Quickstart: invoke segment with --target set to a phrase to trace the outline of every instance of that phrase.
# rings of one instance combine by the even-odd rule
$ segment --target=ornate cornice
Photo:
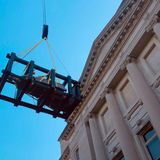
[[[68,120],[68,123],[74,123],[74,121],[81,111],[84,106],[86,100],[89,96],[94,91],[96,86],[103,76],[108,68],[113,62],[121,49],[134,28],[142,15],[145,9],[148,5],[150,1],[151,0],[139,0],[138,2],[136,1],[132,1],[133,5],[134,4],[136,3],[135,7],[131,10],[132,13],[126,24],[122,29],[114,43],[111,47],[108,53],[101,64],[99,68],[92,79],[88,85],[88,88],[84,88],[86,89],[83,95],[83,100],[76,108],[71,115]]]
[[[128,14],[131,10],[131,9],[137,1],[138,0],[130,0],[129,3],[126,4],[125,8],[124,8],[117,13],[115,15],[107,25],[96,39],[93,44],[90,55],[89,56],[87,62],[88,62],[87,65],[86,65],[81,77],[81,87],[83,88],[89,76],[89,72],[90,72],[94,63],[97,53],[101,47],[105,44],[107,40],[111,38],[112,34],[118,29],[126,18]]]
[[[58,140],[60,141],[61,140],[68,140],[72,134],[74,130],[75,126],[73,125],[75,124],[69,123],[68,124],[60,136]]]
[[[146,31],[149,32],[152,30],[153,30],[153,28],[155,24],[160,22],[160,17],[158,15],[154,15],[148,26],[146,27]]]
[[[67,147],[64,151],[62,155],[59,160],[69,160],[70,156],[70,150],[68,145]]]

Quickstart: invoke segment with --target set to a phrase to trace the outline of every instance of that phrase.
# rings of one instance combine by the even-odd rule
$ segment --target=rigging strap
[[[45,40],[47,39],[45,38],[43,39],[42,39],[35,44],[31,47],[25,50],[19,54],[18,55],[18,56],[22,56],[22,54],[24,59],[30,52],[31,52],[39,45]]]
[[[52,62],[53,67],[56,71],[56,68],[54,58],[52,52],[51,47],[47,39],[45,41],[47,45],[49,54]]]
[[[58,55],[58,53],[57,55],[54,49],[52,44],[51,46],[51,42],[50,44],[48,40],[45,41],[47,42],[49,47],[50,47],[50,49],[54,51],[54,54],[56,58],[62,66],[65,72],[69,75],[70,75],[70,74],[67,68],[61,59]]]

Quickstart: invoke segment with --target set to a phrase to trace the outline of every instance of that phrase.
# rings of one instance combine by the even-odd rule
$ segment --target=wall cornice
[[[63,140],[68,140],[72,134],[75,128],[74,124],[72,123],[68,123],[68,125],[67,125],[62,133],[59,138],[58,141]]]
[[[130,0],[126,5],[119,10],[119,8],[115,15],[106,26],[95,40],[93,44],[86,64],[81,77],[80,79],[82,88],[84,87],[84,84],[86,84],[87,79],[91,77],[89,77],[89,72],[90,72],[94,63],[95,59],[96,58],[99,51],[103,46],[111,37],[118,28],[122,25],[124,21],[127,17],[126,15],[128,15],[131,11],[133,7],[136,3],[139,0]]]
[[[70,150],[68,146],[63,153],[59,160],[69,160],[70,156]]]

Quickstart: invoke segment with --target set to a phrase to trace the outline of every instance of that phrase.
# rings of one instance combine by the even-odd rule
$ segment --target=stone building
[[[76,108],[69,118],[68,120],[68,124],[59,138],[61,145],[61,156],[60,160],[137,160],[160,160],[160,72],[160,0],[123,0],[117,12],[99,35],[94,42],[84,69],[80,79],[82,87],[83,100]]]

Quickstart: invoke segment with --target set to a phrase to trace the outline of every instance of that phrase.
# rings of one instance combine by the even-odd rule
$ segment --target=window
[[[121,88],[120,87],[121,95],[122,97],[126,107],[128,108],[133,106],[136,102],[138,97],[137,96],[134,90],[134,89],[128,79],[127,79]]]
[[[105,132],[106,134],[110,132],[108,131],[111,131],[113,127],[113,126],[111,118],[111,114],[110,116],[109,112],[107,108],[102,114],[101,116],[103,125],[105,129]]]
[[[145,56],[144,58],[145,58],[147,64],[151,69],[154,73],[154,74],[158,73],[158,72],[160,68],[160,59],[159,48],[154,44],[153,44],[149,51]]]
[[[159,46],[160,44],[158,40],[153,37],[150,41],[146,46],[140,55],[139,58],[140,61],[139,66],[141,68],[144,75],[148,83],[153,83],[154,79],[158,76],[159,76],[160,72],[159,73],[160,67],[160,61]]]
[[[75,151],[75,156],[76,160],[80,160],[79,152],[79,148],[78,147]]]
[[[160,160],[160,140],[156,134],[155,131],[151,125],[150,125],[146,127],[148,128],[144,130],[146,131],[144,132],[143,132],[142,136],[144,144],[145,144],[145,147],[150,156],[152,160]]]

